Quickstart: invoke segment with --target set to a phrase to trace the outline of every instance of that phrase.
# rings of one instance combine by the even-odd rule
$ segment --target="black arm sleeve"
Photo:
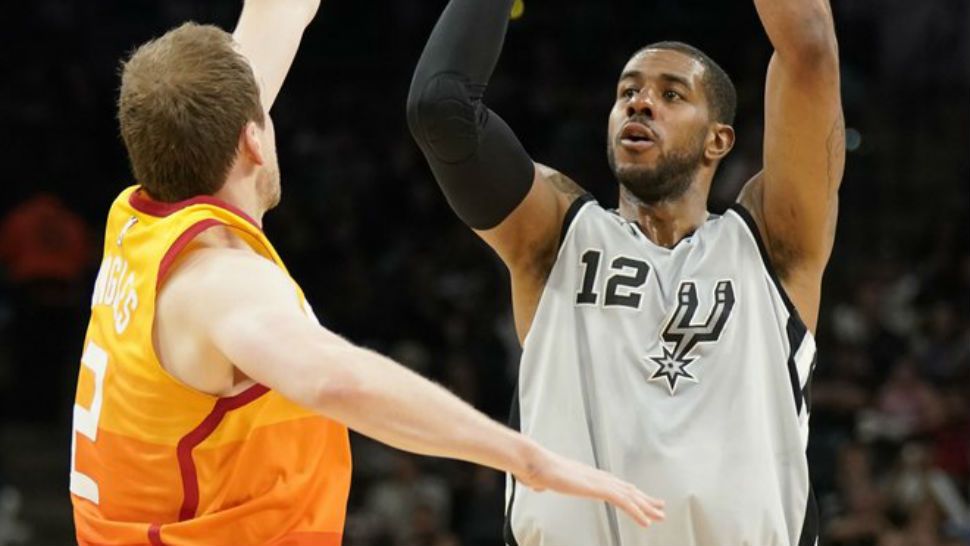
[[[408,98],[407,115],[409,127],[453,209],[466,224],[475,229],[490,229],[505,219],[526,196],[533,180],[534,164],[509,127],[482,103],[482,97],[499,56],[510,14],[512,0],[451,0],[436,25],[417,65]]]

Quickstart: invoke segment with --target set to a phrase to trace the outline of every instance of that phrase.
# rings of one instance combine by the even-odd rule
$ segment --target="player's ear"
[[[241,154],[252,162],[258,165],[263,165],[265,161],[260,136],[262,129],[255,121],[249,121],[242,130],[239,139],[238,148]]]
[[[705,157],[709,160],[714,161],[718,161],[728,154],[735,144],[735,134],[734,129],[730,125],[719,123],[714,123],[708,135],[705,152]]]

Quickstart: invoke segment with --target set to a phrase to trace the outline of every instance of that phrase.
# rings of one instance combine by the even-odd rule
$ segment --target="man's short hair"
[[[214,193],[221,188],[235,159],[241,132],[250,120],[262,126],[265,121],[257,83],[247,59],[236,50],[230,34],[214,26],[188,22],[137,48],[123,64],[118,109],[120,128],[136,181],[156,200],[172,202]]]

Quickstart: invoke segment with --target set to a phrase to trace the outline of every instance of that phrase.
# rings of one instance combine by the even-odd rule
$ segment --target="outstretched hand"
[[[561,456],[540,447],[533,459],[525,464],[525,469],[514,476],[518,481],[536,491],[550,490],[569,495],[603,500],[623,510],[640,525],[645,527],[656,521],[664,521],[664,501],[650,497],[631,484],[622,480],[611,474]]]

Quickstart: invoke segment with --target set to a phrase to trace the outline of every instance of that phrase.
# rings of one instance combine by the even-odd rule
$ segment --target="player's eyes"
[[[673,101],[679,100],[683,99],[682,95],[681,95],[675,91],[671,90],[667,90],[662,94],[666,100]]]
[[[639,91],[635,88],[629,87],[631,88],[626,88],[621,91],[621,96],[625,98],[629,99],[635,96],[638,92]]]

